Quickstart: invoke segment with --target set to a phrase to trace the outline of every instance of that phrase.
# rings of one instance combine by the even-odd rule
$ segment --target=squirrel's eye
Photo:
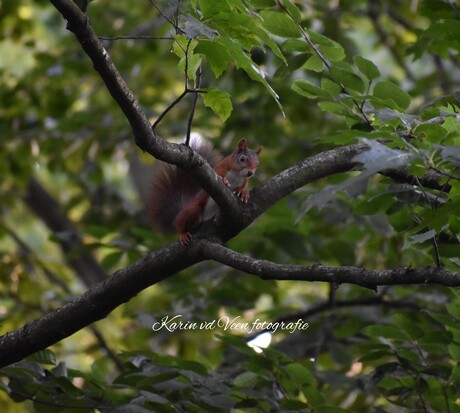
[[[241,162],[245,162],[246,161],[246,157],[247,156],[244,155],[240,156],[239,161]]]

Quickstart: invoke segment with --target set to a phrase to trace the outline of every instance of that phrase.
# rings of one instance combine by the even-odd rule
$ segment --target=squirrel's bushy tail
[[[150,216],[153,226],[157,229],[163,232],[170,232],[174,231],[173,221],[177,215],[195,196],[199,192],[200,187],[194,178],[185,171],[172,165],[161,163],[154,174],[150,200]],[[199,138],[191,139],[190,147],[202,156],[213,168],[221,159],[220,154],[214,150],[211,144],[202,140]]]

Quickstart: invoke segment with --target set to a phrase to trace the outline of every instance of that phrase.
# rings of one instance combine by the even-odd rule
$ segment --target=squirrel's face
[[[258,164],[259,163],[249,163],[247,159],[242,161],[241,156],[237,164],[237,168],[228,172],[226,178],[230,184],[231,188],[237,188],[243,186],[246,180],[250,178],[255,174]]]
[[[252,177],[255,173],[259,164],[258,156],[255,151],[250,151],[246,150],[245,153],[238,154],[238,161],[237,159],[238,166],[237,170],[239,175],[244,178],[248,178]]]
[[[231,182],[231,186],[234,188],[244,185],[246,180],[252,177],[255,173],[259,164],[259,159],[258,155],[260,154],[262,148],[254,150],[248,148],[246,139],[242,138],[239,142],[231,157],[231,171],[226,177],[229,182]]]

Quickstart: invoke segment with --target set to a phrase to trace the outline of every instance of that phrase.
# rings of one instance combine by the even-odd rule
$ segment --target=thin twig
[[[329,72],[332,70],[332,65],[316,45],[311,39],[308,33],[303,29],[302,25],[298,22],[296,20],[289,11],[289,10],[279,3],[280,7],[284,10],[294,23],[296,24],[305,40],[314,51],[324,64]],[[357,116],[360,120],[364,120],[367,125],[373,129],[374,129],[371,122],[364,111],[363,108],[347,89],[343,83],[335,79],[331,76],[333,81],[337,83],[341,88],[343,92],[350,96],[353,103],[361,114],[362,118],[352,111],[350,112],[354,115]],[[343,107],[348,108],[343,102],[339,102]]]
[[[441,261],[438,243],[437,242],[436,235],[434,235],[431,239],[433,245],[435,257],[436,267],[439,268],[442,266]],[[416,177],[415,179],[417,184],[421,191],[428,205],[430,205],[431,209],[435,209],[434,203],[432,203],[419,179]],[[428,227],[430,231],[432,228]]]
[[[193,98],[192,105],[188,121],[187,128],[186,139],[185,144],[188,146],[190,142],[191,132],[193,120],[196,109],[199,93],[195,93]],[[202,72],[200,67],[198,70],[195,88],[200,89],[201,79]]]
[[[426,200],[430,205],[433,210],[436,209],[436,205],[439,198],[441,194],[445,192],[445,188],[450,186],[449,182],[452,177],[453,176],[449,176],[447,181],[439,191],[437,195],[433,201],[430,200],[423,186],[418,178],[416,178],[416,182],[423,194]],[[437,268],[441,268],[441,262],[439,248],[437,240],[436,235],[432,239],[431,237],[435,253],[435,259]],[[454,168],[453,174],[455,172],[457,168]]]
[[[206,93],[207,91],[200,89],[201,77],[201,68],[198,73],[195,88],[189,88],[189,78],[188,74],[189,66],[189,51],[190,45],[193,39],[189,39],[186,47],[184,51],[185,55],[185,81],[184,90],[179,97],[178,97],[166,108],[152,125],[152,129],[153,131],[171,109],[179,103],[187,94],[191,93],[195,93],[194,99],[192,105],[192,109],[189,118],[187,126],[186,144],[188,144],[190,140],[191,128],[192,123],[199,93]]]
[[[429,166],[429,170],[430,169],[443,176],[445,176],[449,178],[449,180],[453,180],[460,181],[460,177],[457,177],[450,173],[444,172],[432,166]],[[455,173],[455,170],[454,171]]]
[[[185,34],[185,32],[173,21],[167,16],[153,0],[148,0],[150,4],[152,4],[157,10],[164,19],[173,26],[176,31],[176,33]]]
[[[156,127],[171,109],[176,105],[187,95],[188,91],[186,90],[184,90],[179,97],[176,98],[160,115],[157,119],[152,125],[152,130],[155,130]]]
[[[189,52],[191,41],[192,43],[192,38],[189,38],[187,44],[185,51],[185,88],[184,88],[186,91],[189,90],[189,75],[188,71],[189,67]]]
[[[445,190],[449,187],[450,187],[449,181],[454,178],[451,176],[449,176],[447,180],[444,184],[443,186],[439,191],[434,201],[434,204],[436,204],[438,200],[441,195],[442,194],[448,192]],[[452,173],[453,175],[457,169],[457,167],[455,167]]]

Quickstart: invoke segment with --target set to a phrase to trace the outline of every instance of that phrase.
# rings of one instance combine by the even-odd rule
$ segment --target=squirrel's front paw
[[[234,191],[234,192],[238,198],[240,198],[242,202],[247,203],[249,199],[249,192],[245,190],[240,190],[238,189]]]
[[[226,177],[221,176],[221,178],[223,182],[227,187],[231,187],[231,183],[228,181]]]
[[[190,232],[185,232],[180,234],[180,241],[183,246],[188,246],[192,238],[192,236]]]

